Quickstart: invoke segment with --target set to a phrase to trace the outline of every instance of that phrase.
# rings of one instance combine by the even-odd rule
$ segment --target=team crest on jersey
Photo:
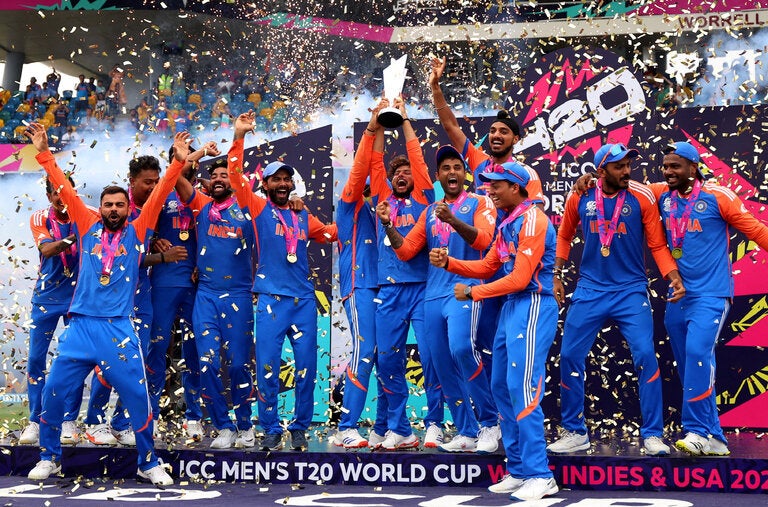
[[[230,213],[233,218],[240,221],[244,221],[245,219],[244,215],[243,214],[240,210],[236,210],[230,209]]]
[[[697,212],[702,213],[707,210],[707,206],[708,206],[706,202],[702,200],[698,200],[694,206],[694,208]],[[746,213],[746,209],[745,209],[741,212]]]
[[[662,204],[662,208],[663,212],[668,213],[670,213],[671,205],[671,201],[669,197],[665,197]]]
[[[621,213],[622,216],[627,217],[631,215],[632,213],[632,208],[629,204],[625,203],[622,208]]]
[[[176,212],[178,209],[178,201],[174,199],[174,200],[169,201],[167,204],[167,210],[170,212]]]
[[[459,210],[460,213],[464,214],[469,212],[470,208],[470,206],[465,204],[466,205],[461,206]]]
[[[596,214],[596,202],[594,201],[588,201],[586,204],[586,216],[595,216]]]

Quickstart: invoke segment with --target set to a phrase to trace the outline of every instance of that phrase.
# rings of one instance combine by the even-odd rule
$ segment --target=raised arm
[[[432,92],[433,104],[442,126],[454,147],[461,152],[466,142],[467,138],[459,126],[456,118],[454,114],[451,110],[443,94],[440,84],[440,80],[446,67],[446,57],[433,59],[431,65],[431,73],[429,79],[429,84]]]
[[[341,198],[344,202],[353,203],[363,200],[366,179],[370,173],[370,169],[372,152],[377,130],[381,128],[376,119],[380,110],[388,106],[388,99],[382,99],[372,111],[371,118],[361,138],[355,154],[353,165],[347,181],[341,193]]]
[[[48,175],[48,179],[55,191],[58,191],[67,208],[67,212],[71,219],[78,227],[79,231],[85,231],[99,219],[91,213],[76,192],[57,163],[53,155],[49,150],[47,134],[44,125],[37,123],[31,123],[25,132],[25,136],[29,138],[34,146],[39,152],[36,158]]]
[[[243,174],[244,152],[244,138],[246,133],[252,131],[254,126],[255,113],[250,112],[239,115],[235,121],[233,141],[227,156],[227,164],[230,184],[234,191],[239,205],[242,208],[248,207],[253,218],[259,215],[265,207],[267,202],[265,198],[259,196],[253,193],[251,189],[251,183]]]

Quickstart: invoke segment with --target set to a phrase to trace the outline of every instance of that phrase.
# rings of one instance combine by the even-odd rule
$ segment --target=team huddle
[[[152,156],[130,162],[130,189],[105,187],[98,212],[85,206],[49,151],[44,127],[32,123],[27,132],[46,174],[50,208],[33,214],[32,228],[42,261],[33,300],[28,377],[31,419],[19,442],[41,445],[41,458],[28,477],[40,481],[60,471],[61,444],[75,442],[83,379],[94,370],[85,436],[96,445],[136,445],[139,476],[161,486],[174,482],[153,454],[161,400],[166,384],[166,358],[175,321],[190,329],[182,343],[185,434],[193,440],[204,438],[203,407],[216,433],[210,447],[282,450],[284,431],[278,411],[280,357],[285,339],[290,341],[296,362],[295,411],[287,429],[293,449],[306,449],[317,373],[317,312],[307,249],[308,241],[338,243],[340,289],[352,336],[352,352],[346,370],[341,420],[331,442],[340,447],[388,450],[429,447],[445,452],[494,453],[502,441],[508,474],[489,490],[532,501],[558,492],[546,454],[587,450],[590,445],[584,413],[585,359],[606,319],[616,321],[630,348],[639,381],[644,453],[651,455],[670,454],[663,435],[661,381],[655,351],[644,251],[647,244],[662,275],[669,281],[665,322],[683,387],[682,421],[685,434],[674,446],[693,455],[729,455],[717,414],[714,347],[734,292],[727,245],[731,226],[768,249],[768,229],[751,215],[733,192],[703,178],[698,151],[688,142],[677,142],[664,151],[664,183],[641,184],[630,179],[632,161],[640,153],[619,143],[606,144],[595,153],[596,182],[585,177],[569,196],[558,232],[543,211],[542,183],[535,171],[512,157],[521,129],[505,111],[500,112],[488,131],[489,153],[472,145],[449,108],[440,86],[445,60],[434,59],[430,79],[434,108],[451,144],[438,148],[434,170],[445,196],[438,202],[421,146],[401,99],[379,101],[357,146],[353,166],[338,203],[336,224],[324,224],[291,197],[295,168],[277,161],[264,167],[259,192],[244,175],[244,139],[255,123],[252,112],[238,116],[228,155],[211,164],[205,192],[191,182],[201,158],[221,155],[214,142],[192,150],[189,133],[176,134],[166,175]],[[563,276],[579,223],[584,244],[578,279],[565,322],[560,354],[562,430],[561,437],[547,447],[541,401],[545,393],[546,361],[556,333],[559,307],[565,300]],[[428,406],[423,441],[414,434],[407,416],[406,340],[411,327],[416,337]],[[392,105],[401,111],[407,155],[384,160],[384,129],[377,120],[378,112]],[[366,438],[358,429],[375,366],[377,394],[376,419]],[[60,317],[68,324],[49,372],[45,372],[47,349]],[[456,430],[450,439],[443,434],[443,409],[447,405]],[[264,437],[257,443],[251,415],[254,400]],[[113,386],[120,399],[111,418],[104,413]],[[227,403],[221,372],[226,366],[232,406]]]

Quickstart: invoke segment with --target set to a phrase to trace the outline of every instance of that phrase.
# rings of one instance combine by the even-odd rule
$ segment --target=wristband
[[[165,253],[161,252],[160,251],[161,263],[165,263],[165,259],[164,254]]]
[[[393,228],[393,225],[391,221],[385,224],[382,224],[385,229],[389,229]]]
[[[448,105],[447,103],[439,107],[435,107],[435,111],[439,111],[440,110],[448,107]]]
[[[410,118],[406,117],[407,118],[403,118],[403,122],[407,121],[410,122]]]
[[[365,130],[372,133],[376,133],[376,131],[372,129],[371,129],[368,127],[367,126]]]

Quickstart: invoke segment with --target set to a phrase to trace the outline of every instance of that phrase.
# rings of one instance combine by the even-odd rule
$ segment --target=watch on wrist
[[[472,296],[472,286],[470,285],[468,286],[466,286],[463,292],[464,296],[471,300],[473,299]]]

